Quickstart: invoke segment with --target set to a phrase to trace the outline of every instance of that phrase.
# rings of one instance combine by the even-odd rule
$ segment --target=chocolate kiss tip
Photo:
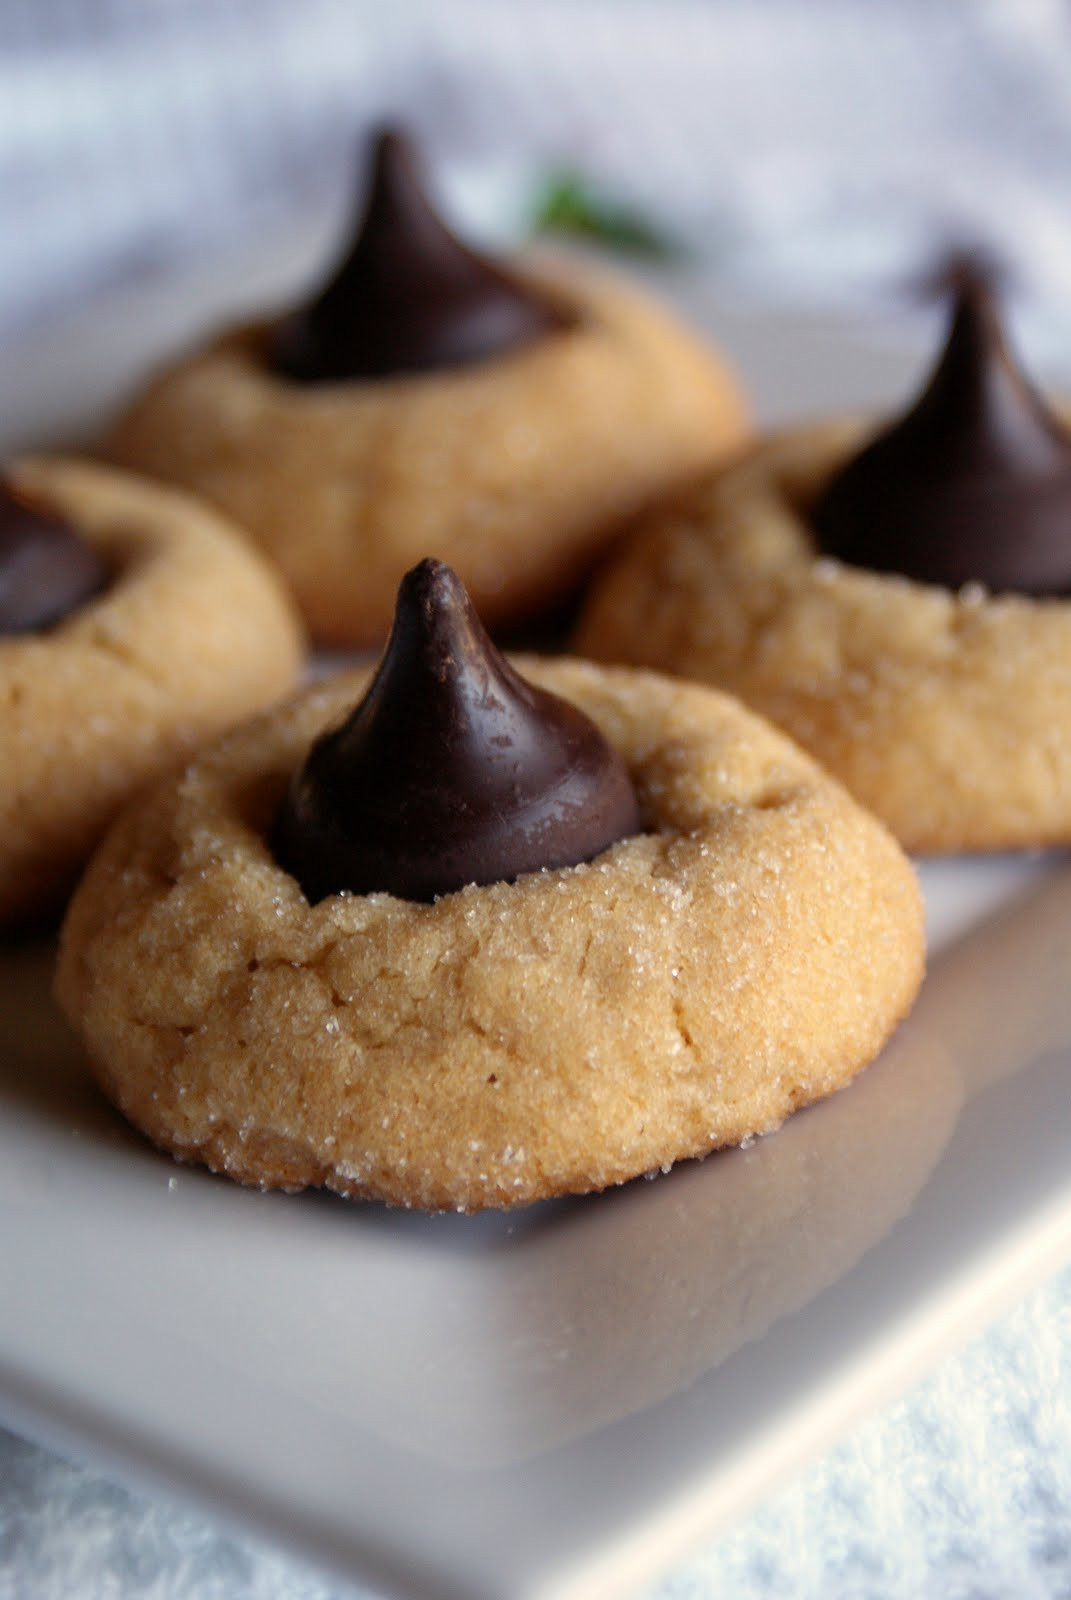
[[[1006,343],[991,282],[976,269],[964,270],[956,284],[948,339],[926,388],[911,409],[874,439],[835,476],[812,509],[812,522],[822,551],[849,564],[956,589],[973,581],[995,591],[1050,596],[1071,594],[1071,437],[1022,373]]]
[[[14,635],[41,631],[54,625],[95,596],[106,586],[109,574],[104,562],[67,522],[22,494],[0,476],[0,635]]]
[[[406,573],[399,586],[395,610],[414,605],[429,615],[449,617],[453,614],[464,614],[471,606],[465,587],[453,569],[440,559],[428,557],[424,559]]]
[[[330,894],[386,892],[424,903],[468,885],[510,881],[527,872],[580,864],[641,828],[638,804],[625,764],[587,716],[572,704],[524,681],[491,643],[457,575],[441,562],[426,559],[402,579],[391,637],[365,697],[342,725],[318,739],[288,787],[270,839],[277,859],[298,881],[312,904]]]
[[[271,338],[267,356],[277,371],[300,383],[374,380],[460,367],[495,357],[570,326],[572,319],[538,291],[516,280],[463,244],[441,221],[423,190],[413,143],[396,128],[387,127],[374,138],[367,201],[362,221],[340,265],[314,301],[278,324]]]
[[[930,299],[935,297],[971,300],[991,307],[995,316],[997,297],[1008,279],[1008,270],[1005,264],[981,247],[960,246],[950,249],[915,281],[915,287],[923,298]]]
[[[395,124],[384,124],[372,136],[368,171],[366,212],[370,208],[374,198],[388,198],[394,205],[403,204],[410,199],[418,201],[422,209],[433,210],[423,185],[418,154],[413,139]]]

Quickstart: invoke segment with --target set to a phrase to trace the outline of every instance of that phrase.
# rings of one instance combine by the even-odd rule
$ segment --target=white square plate
[[[321,1196],[260,1195],[166,1160],[126,1128],[87,1083],[77,1050],[48,1001],[51,947],[39,944],[0,950],[0,1416],[17,1429],[125,1475],[153,1481],[292,1544],[344,1575],[417,1600],[555,1600],[621,1593],[651,1578],[695,1540],[732,1519],[813,1451],[908,1381],[1006,1301],[1071,1255],[1071,870],[1058,857],[936,863],[924,871],[935,959],[915,1013],[880,1061],[844,1093],[796,1117],[777,1135],[608,1194],[507,1216],[420,1218]],[[0,436],[10,448],[88,427],[146,361],[225,309],[273,297],[320,253],[315,230],[224,271],[115,297],[94,312],[9,345],[0,362]],[[766,416],[894,397],[917,360],[816,323],[728,314],[694,281],[672,290],[730,345]]]

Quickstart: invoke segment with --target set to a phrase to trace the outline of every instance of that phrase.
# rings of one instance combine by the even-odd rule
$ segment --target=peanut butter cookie
[[[805,745],[914,852],[981,851],[1067,843],[1071,829],[1071,438],[1013,365],[986,289],[973,279],[961,284],[948,343],[923,397],[905,417],[879,434],[861,418],[807,425],[761,443],[747,458],[640,525],[591,593],[572,643],[582,655],[677,673],[734,692]]]
[[[486,623],[496,628],[528,618],[572,592],[628,516],[737,448],[746,436],[745,407],[737,384],[717,356],[648,297],[589,267],[519,261],[509,274],[463,246],[438,220],[421,193],[407,146],[390,134],[377,147],[369,203],[357,238],[336,274],[313,304],[281,319],[232,329],[163,372],[138,396],[112,432],[106,451],[117,462],[196,491],[234,517],[282,569],[316,638],[327,645],[378,646],[389,630],[395,590],[403,573],[433,549],[458,569]]]
[[[0,922],[6,924],[49,914],[125,798],[207,738],[293,688],[303,659],[299,624],[276,578],[219,516],[187,497],[109,469],[75,461],[37,459],[12,465],[0,485]]]
[[[920,898],[911,868],[889,835],[789,741],[724,695],[657,676],[565,660],[474,661],[484,700],[448,690],[451,715],[489,716],[484,754],[524,852],[537,837],[569,864],[531,870],[470,856],[459,873],[468,886],[435,895],[423,879],[351,893],[323,880],[321,843],[346,833],[347,803],[325,820],[332,793],[387,748],[379,722],[419,676],[472,642],[469,617],[427,651],[405,638],[401,617],[381,668],[321,684],[227,737],[129,811],[110,833],[73,901],[63,933],[56,992],[86,1044],[97,1078],[126,1116],[166,1150],[259,1186],[317,1186],[407,1206],[477,1210],[601,1188],[777,1127],[793,1109],[839,1088],[875,1056],[914,998],[924,965]],[[378,886],[392,862],[362,839],[382,807],[358,788],[346,870]],[[396,797],[400,774],[419,789],[421,760],[404,725],[385,782]],[[418,867],[437,801],[424,795],[407,820]],[[294,839],[311,828],[318,846],[306,860]],[[610,750],[605,763],[583,732],[588,722]],[[452,834],[442,847],[451,873],[461,846]],[[452,810],[465,810],[472,788],[464,776]],[[433,609],[425,584],[411,613]],[[621,785],[622,767],[636,795],[637,813]]]

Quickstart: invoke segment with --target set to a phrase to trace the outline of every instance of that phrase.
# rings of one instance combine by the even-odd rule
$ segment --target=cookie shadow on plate
[[[101,1094],[93,1081],[81,1045],[60,1012],[51,994],[56,957],[55,934],[40,934],[29,938],[0,940],[0,1015],[3,1019],[3,1043],[0,1052],[0,1101],[66,1132],[114,1149],[124,1147],[133,1153],[152,1150]]]
[[[476,1471],[529,1459],[680,1393],[845,1274],[913,1206],[954,1129],[964,1099],[960,1075],[927,1033],[908,1024],[871,1069],[829,1100],[796,1114],[778,1133],[600,1194],[490,1218],[430,1218],[362,1206],[359,1226],[385,1235],[421,1271],[421,1253],[442,1242],[456,1261],[457,1292],[436,1308],[435,1362],[422,1358],[424,1331],[405,1309],[383,1304],[363,1363],[382,1361],[384,1373],[401,1363],[411,1375],[403,1407],[396,1393],[378,1415],[374,1382],[362,1392],[362,1424],[422,1457],[450,1459]],[[327,1358],[308,1366],[326,1385],[316,1403],[343,1409],[350,1403],[345,1387],[332,1389]],[[489,1354],[475,1365],[470,1354],[477,1346]]]

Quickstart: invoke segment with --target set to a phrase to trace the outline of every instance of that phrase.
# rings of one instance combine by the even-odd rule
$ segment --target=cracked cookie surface
[[[367,646],[381,642],[389,628],[398,580],[432,551],[457,570],[486,624],[494,629],[529,617],[571,593],[630,514],[686,481],[746,439],[746,409],[738,386],[716,355],[650,298],[585,268],[551,270],[544,264],[528,275],[576,318],[576,326],[503,355],[458,369],[408,377],[301,385],[273,374],[263,353],[273,325],[261,323],[229,332],[159,375],[119,421],[107,445],[113,460],[194,490],[232,515],[283,571],[316,638],[325,644]]]
[[[528,658],[519,664],[530,681],[576,702],[626,758],[648,830],[619,842],[587,865],[537,873],[416,904],[386,894],[329,896],[312,907],[264,841],[285,782],[314,737],[356,703],[368,674],[348,674],[237,730],[123,815],[104,843],[72,903],[63,933],[56,993],[85,1042],[99,1082],[128,1118],[165,1149],[253,1184],[298,1188],[308,1185],[430,1209],[520,1205],[561,1193],[598,1189],[779,1125],[794,1108],[837,1089],[873,1058],[914,997],[924,963],[920,897],[911,868],[889,835],[792,744],[724,695],[648,674]]]
[[[48,914],[123,801],[200,742],[294,688],[304,655],[298,622],[276,578],[215,513],[177,493],[89,463],[44,458],[17,463],[8,469],[12,483],[64,515],[113,570],[109,587],[48,630],[0,638],[0,923]]]
[[[589,596],[574,639],[574,649],[593,658],[672,672],[734,692],[797,739],[890,827],[906,848],[923,853],[994,850],[1065,843],[1071,840],[1071,602],[989,594],[975,584],[956,591],[839,563],[820,554],[806,514],[831,476],[859,447],[865,428],[857,420],[800,428],[770,439],[731,469],[640,525]]]

